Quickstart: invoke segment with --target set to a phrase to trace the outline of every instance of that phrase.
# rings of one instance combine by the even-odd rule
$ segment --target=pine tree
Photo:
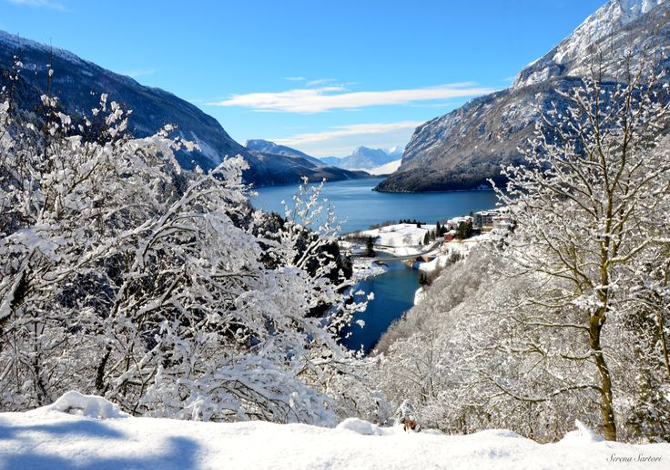
[[[365,256],[368,257],[376,257],[376,253],[374,249],[374,239],[370,236],[366,238],[366,247]]]

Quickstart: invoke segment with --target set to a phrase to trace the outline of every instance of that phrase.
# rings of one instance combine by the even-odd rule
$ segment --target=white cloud
[[[404,146],[409,140],[415,128],[423,123],[423,121],[402,121],[394,123],[374,123],[332,127],[327,131],[315,133],[303,133],[284,138],[268,139],[274,142],[296,148],[313,156],[348,156],[357,146],[364,146],[378,148],[390,148],[394,146]]]
[[[10,3],[18,5],[34,7],[39,7],[62,11],[66,10],[65,6],[60,3],[55,2],[51,0],[6,0]]]
[[[304,81],[305,79],[305,77],[300,76],[297,76],[293,77],[284,77],[284,80],[293,81]]]
[[[327,86],[319,88],[289,90],[276,93],[250,93],[242,95],[234,95],[230,98],[206,104],[214,106],[239,106],[261,111],[296,113],[319,113],[337,109],[356,109],[371,106],[407,104],[419,101],[424,101],[467,97],[486,94],[496,91],[492,88],[478,87],[471,82],[455,83],[426,88],[419,88],[400,90],[348,92],[341,86]]]
[[[337,81],[337,79],[329,78],[325,78],[323,79],[317,79],[308,81],[305,85],[309,87],[314,87],[320,85],[331,84]]]
[[[495,91],[490,88],[476,86],[471,82],[464,82],[423,88],[382,91],[350,92],[341,86],[326,86],[318,88],[298,89],[273,93],[252,93],[232,96],[220,101],[208,103],[209,105],[230,107],[235,106],[250,108],[258,111],[273,112],[304,113],[318,113],[338,109],[355,109],[372,106],[387,105],[401,105],[415,102],[477,96]]]

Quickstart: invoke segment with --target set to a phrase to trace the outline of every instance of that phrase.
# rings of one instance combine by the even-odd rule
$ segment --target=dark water
[[[343,226],[344,232],[366,229],[371,225],[391,221],[396,222],[402,219],[415,219],[428,223],[495,207],[496,197],[492,191],[474,191],[408,194],[400,193],[379,193],[371,190],[382,179],[367,179],[326,183],[323,194],[333,206],[338,217],[347,219]],[[363,280],[359,287],[366,292],[374,292],[375,298],[368,305],[366,311],[357,315],[354,320],[361,319],[365,321],[364,329],[354,323],[342,334],[351,332],[351,336],[342,339],[342,343],[351,349],[358,350],[362,347],[367,354],[392,323],[413,306],[415,292],[419,288],[418,279],[419,271],[408,268],[402,262],[389,262],[389,272]],[[289,202],[298,189],[298,185],[260,188],[257,196],[251,199],[255,207],[283,214],[281,200]]]
[[[366,292],[374,292],[374,299],[368,303],[367,311],[355,314],[351,325],[342,332],[341,343],[349,349],[358,350],[362,348],[365,353],[369,352],[392,323],[401,317],[403,313],[412,307],[415,293],[419,286],[418,283],[419,271],[407,268],[401,261],[388,262],[389,271],[383,274],[365,279],[359,285],[360,289]],[[355,321],[361,319],[365,324],[362,329]]]
[[[380,193],[371,190],[383,179],[375,178],[371,179],[351,180],[329,183],[324,186],[323,194],[334,207],[339,219],[347,219],[342,228],[345,233],[369,228],[373,224],[378,224],[388,221],[396,222],[402,219],[415,219],[428,223],[434,223],[440,220],[461,215],[468,215],[470,211],[477,211],[493,208],[497,199],[492,191],[460,191],[437,193]],[[283,214],[282,200],[290,202],[299,185],[258,188],[258,196],[251,198],[254,205],[267,211],[273,211]]]

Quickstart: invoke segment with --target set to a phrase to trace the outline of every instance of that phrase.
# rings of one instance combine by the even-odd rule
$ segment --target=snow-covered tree
[[[610,83],[598,77],[588,79],[563,98],[572,105],[548,110],[528,153],[528,166],[507,168],[510,186],[499,194],[515,223],[512,230],[493,232],[491,242],[445,270],[426,290],[422,302],[391,327],[377,347],[384,356],[376,380],[395,407],[410,397],[420,421],[448,432],[461,433],[502,426],[543,442],[565,435],[575,418],[599,426],[608,439],[667,440],[670,418],[666,397],[670,382],[668,354],[668,256],[670,164],[668,140],[668,90],[664,73],[649,74],[646,70]]]
[[[667,219],[662,212],[667,207],[670,179],[670,153],[658,143],[667,129],[669,112],[667,85],[662,85],[665,71],[652,70],[643,64],[634,72],[630,66],[618,81],[607,82],[598,71],[569,93],[562,95],[571,104],[563,111],[556,108],[547,111],[539,125],[538,137],[526,155],[527,165],[506,168],[503,173],[510,179],[506,189],[497,193],[518,225],[514,237],[509,237],[506,254],[518,272],[530,272],[539,276],[541,284],[525,301],[535,312],[518,320],[541,340],[543,353],[559,352],[561,358],[581,365],[582,371],[594,366],[594,381],[572,380],[559,392],[588,389],[598,396],[602,426],[606,439],[617,439],[616,401],[610,358],[616,355],[618,342],[627,342],[621,326],[617,324],[628,307],[636,283],[637,263],[656,252],[664,234],[668,233]]]
[[[335,228],[331,211],[315,231],[312,226],[321,210],[319,190],[299,195],[279,227],[267,229],[272,219],[250,208],[240,176],[246,164],[239,158],[228,159],[210,173],[181,171],[174,151],[188,151],[192,144],[169,137],[171,126],[150,137],[135,140],[126,133],[128,112],[104,95],[90,116],[72,117],[61,112],[57,99],[45,94],[40,115],[19,120],[20,110],[11,106],[11,96],[0,101],[0,353],[0,407],[9,411],[48,403],[70,388],[106,396],[131,413],[209,420],[262,419],[283,422],[333,423],[344,386],[350,400],[362,400],[349,378],[357,372],[357,360],[336,343],[335,334],[362,305],[352,300],[351,283],[342,270],[331,237]]]

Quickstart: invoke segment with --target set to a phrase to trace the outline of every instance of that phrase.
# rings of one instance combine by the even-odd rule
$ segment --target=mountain
[[[279,145],[270,141],[258,139],[248,140],[245,145],[248,150],[261,152],[268,154],[281,155],[295,157],[300,157],[312,162],[316,165],[323,165],[323,161],[315,157],[310,156],[298,150],[285,146]]]
[[[177,158],[184,168],[191,169],[196,164],[207,170],[213,168],[227,156],[241,155],[249,162],[250,168],[243,173],[245,181],[258,186],[297,183],[304,174],[313,179],[342,179],[362,176],[341,170],[315,169],[323,163],[312,157],[304,156],[309,163],[305,164],[280,152],[275,155],[253,153],[230,137],[217,120],[190,103],[162,89],[144,86],[129,77],[112,72],[83,59],[68,51],[25,39],[0,31],[0,87],[6,84],[3,71],[11,67],[14,55],[18,55],[23,65],[17,90],[19,105],[26,110],[33,110],[46,88],[47,64],[52,63],[53,74],[52,93],[58,97],[62,109],[72,115],[84,114],[98,105],[100,93],[107,93],[110,101],[116,101],[133,111],[129,121],[129,129],[137,138],[153,134],[166,124],[175,124],[181,137],[197,143],[200,151],[178,153]]]
[[[152,134],[168,123],[177,125],[179,135],[198,144],[202,150],[188,154],[184,153],[178,156],[181,165],[192,169],[194,162],[208,170],[218,164],[223,156],[241,154],[246,157],[246,150],[226,133],[217,120],[201,111],[195,106],[162,89],[143,86],[131,78],[106,70],[67,51],[24,39],[0,31],[0,69],[11,67],[13,55],[18,54],[23,66],[20,76],[36,97],[45,92],[48,63],[52,62],[53,76],[52,90],[65,110],[74,114],[82,113],[98,106],[100,93],[108,93],[110,101],[114,100],[133,110],[129,123],[130,130],[137,138]],[[31,101],[23,103],[27,109],[33,107]]]
[[[331,165],[335,165],[341,168],[356,170],[371,170],[401,158],[402,154],[396,147],[388,151],[381,149],[374,149],[361,146],[356,149],[351,155],[344,157],[322,157],[321,161]]]
[[[644,50],[653,45],[655,39],[668,38],[668,0],[613,0],[608,2],[585,20],[577,29],[543,57],[524,68],[516,77],[513,88],[517,89],[524,86],[540,83],[553,77],[568,76],[584,76],[588,74],[593,63],[593,46],[599,44],[621,50],[627,47]],[[616,60],[608,63],[607,74],[613,78],[621,69],[622,64]],[[665,26],[665,33],[655,34],[653,29],[656,25]],[[652,16],[641,19],[653,10]]]
[[[262,179],[269,185],[289,184],[299,182],[302,177],[306,177],[311,181],[320,181],[324,179],[331,181],[366,178],[371,176],[367,173],[362,171],[352,171],[325,164],[321,160],[289,147],[278,145],[272,142],[264,140],[250,140],[245,144],[249,154],[248,158],[256,163],[255,167],[263,169]]]
[[[670,45],[670,0],[611,0],[589,17],[570,35],[544,56],[521,70],[510,88],[474,99],[450,113],[427,122],[417,128],[405,150],[400,168],[392,175],[377,186],[378,191],[411,192],[468,189],[486,185],[489,178],[501,185],[500,169],[502,165],[523,163],[518,147],[525,147],[528,138],[533,136],[540,109],[548,109],[553,102],[562,110],[569,104],[559,95],[559,91],[565,92],[581,85],[581,78],[588,73],[595,60],[594,52],[598,49],[618,51],[603,64],[607,79],[614,81],[622,74],[624,63],[622,52],[626,50],[647,50],[659,45]],[[670,64],[666,55],[666,67]]]
[[[386,176],[391,174],[397,170],[400,167],[401,161],[399,157],[398,159],[371,169],[366,171],[372,175]]]

